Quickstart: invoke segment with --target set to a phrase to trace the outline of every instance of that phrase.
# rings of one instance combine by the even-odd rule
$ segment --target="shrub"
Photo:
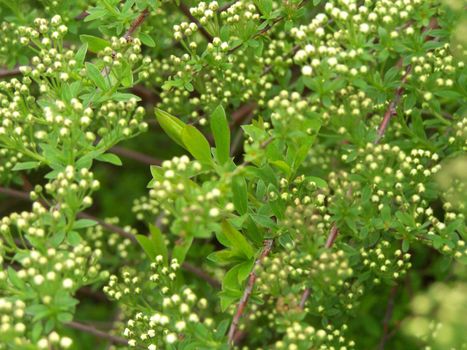
[[[321,0],[201,2],[138,0],[55,1],[0,1],[1,16],[0,83],[0,262],[0,349],[289,349],[466,349],[466,250],[467,120],[466,28],[465,3],[460,0]]]

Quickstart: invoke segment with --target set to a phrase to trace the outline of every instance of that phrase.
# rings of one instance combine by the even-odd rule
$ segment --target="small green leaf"
[[[234,206],[238,213],[242,215],[247,213],[248,207],[248,196],[246,180],[243,176],[237,176],[233,178],[232,183],[233,202]]]
[[[100,51],[109,46],[110,46],[110,42],[107,41],[101,38],[90,35],[82,34],[84,35],[80,35],[80,41],[88,45],[89,50],[95,53],[99,52]]]
[[[89,62],[86,63],[86,68],[88,75],[88,76],[94,83],[100,89],[105,91],[107,88],[104,77],[102,75],[98,68],[93,64]]]
[[[96,225],[98,223],[94,220],[88,219],[80,219],[74,223],[73,228],[74,230],[91,227]]]
[[[151,235],[151,240],[152,240],[156,255],[162,255],[164,259],[165,264],[167,265],[168,263],[168,250],[165,241],[164,237],[160,230],[157,226],[153,225],[149,225],[149,227]]]
[[[187,253],[191,246],[193,241],[193,237],[188,237],[184,239],[183,243],[179,244],[176,245],[173,250],[172,257],[176,259],[181,265],[184,261]]]
[[[156,255],[156,248],[155,248],[152,240],[148,237],[147,236],[138,234],[137,236],[136,234],[136,239],[143,249],[151,261],[155,261]]]
[[[79,233],[75,231],[70,231],[67,236],[67,241],[70,245],[75,246],[79,245],[82,239]]]
[[[155,111],[156,117],[161,127],[169,137],[179,145],[184,148],[185,148],[182,138],[182,133],[186,124],[177,118],[162,110],[156,108]]]
[[[40,166],[40,162],[35,161],[32,161],[28,162],[24,162],[16,163],[12,170],[15,171],[27,170],[34,169]]]
[[[117,155],[110,153],[105,153],[107,154],[102,154],[95,158],[95,159],[100,161],[109,163],[117,166],[121,166],[122,165],[122,161],[121,160]]]
[[[149,47],[155,47],[156,45],[156,44],[152,37],[145,33],[139,33],[139,38],[143,44]]]
[[[222,229],[225,236],[228,240],[230,244],[229,247],[233,249],[246,256],[246,258],[251,259],[254,255],[254,250],[250,243],[246,239],[242,234],[238,231],[228,222],[224,220],[222,223]]]
[[[186,149],[191,153],[193,157],[202,163],[208,164],[212,163],[211,153],[210,150],[210,146],[208,142],[204,136],[198,129],[191,125],[186,125],[182,132],[182,139]]]
[[[80,48],[75,55],[75,60],[76,60],[78,65],[81,66],[84,62],[88,48],[88,43],[84,43]]]
[[[214,138],[216,146],[216,156],[220,164],[223,164],[229,160],[230,156],[230,131],[225,112],[221,104],[214,111],[211,116],[211,128]]]

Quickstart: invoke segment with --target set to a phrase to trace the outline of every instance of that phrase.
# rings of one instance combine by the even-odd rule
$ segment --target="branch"
[[[394,307],[394,303],[398,288],[398,285],[394,285],[391,289],[387,304],[385,315],[383,321],[383,333],[378,349],[380,350],[384,350],[386,342],[389,338],[389,324],[393,314]]]
[[[260,255],[256,260],[254,264],[253,268],[248,277],[248,281],[243,294],[239,302],[230,327],[228,334],[228,343],[232,344],[234,341],[237,329],[239,322],[248,303],[248,301],[253,291],[254,285],[256,281],[257,277],[255,269],[260,266],[264,258],[269,254],[271,250],[273,245],[273,239],[269,239],[264,241],[264,245],[262,251]]]
[[[96,337],[104,339],[109,341],[114,344],[119,344],[128,346],[128,342],[126,339],[116,336],[107,333],[97,329],[94,327],[77,322],[73,321],[69,322],[68,321],[65,325],[70,328],[88,333],[93,335]]]
[[[17,75],[21,74],[19,67],[16,67],[12,69],[0,69],[0,79],[12,77]]]
[[[190,272],[204,280],[216,289],[220,289],[221,285],[221,283],[216,279],[202,269],[187,262],[182,262],[182,266],[186,271]]]
[[[123,37],[127,40],[129,40],[137,29],[141,26],[144,21],[149,14],[149,9],[145,8],[136,19],[132,22],[130,26],[126,32]]]
[[[405,72],[402,78],[400,86],[396,89],[394,98],[390,103],[377,130],[377,136],[373,144],[378,144],[382,137],[383,137],[391,119],[397,112],[397,107],[400,101],[405,90],[404,86],[407,81],[410,74],[413,66],[409,65],[405,68]],[[427,27],[422,30],[422,34],[432,29],[435,29],[438,25],[436,18],[432,17]],[[400,58],[395,66],[402,66],[403,62],[403,58]],[[431,36],[425,36],[424,43],[430,40]]]
[[[139,152],[121,147],[119,146],[115,146],[111,148],[112,152],[123,157],[134,160],[143,164],[150,165],[160,165],[162,161],[160,160]]]
[[[336,224],[334,223],[332,226],[328,236],[324,247],[328,249],[332,247],[334,244],[337,237],[339,233],[339,229],[338,229]],[[311,291],[309,287],[307,287],[304,291],[300,300],[299,307],[302,311],[304,309],[306,302],[309,297],[311,293]]]

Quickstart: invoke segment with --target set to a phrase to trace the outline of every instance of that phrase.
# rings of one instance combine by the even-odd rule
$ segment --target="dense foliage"
[[[293,350],[323,349],[467,349],[466,213],[467,193],[467,19],[464,0],[239,0],[221,2],[134,0],[0,0],[0,263],[0,349],[282,349]]]

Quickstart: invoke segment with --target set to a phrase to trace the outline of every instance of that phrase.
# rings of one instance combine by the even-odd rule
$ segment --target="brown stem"
[[[377,130],[377,136],[375,140],[374,139],[374,144],[378,144],[381,139],[385,133],[392,117],[396,114],[399,103],[405,90],[404,86],[407,81],[410,74],[412,70],[412,66],[408,65],[405,69],[404,77],[403,75],[400,86],[396,89],[395,94],[393,99],[390,103]],[[438,24],[437,19],[433,17],[430,21],[429,25],[422,30],[422,33],[428,32],[426,31],[437,28]],[[402,58],[397,61],[396,66],[402,66],[403,62]],[[425,42],[431,40],[431,36],[426,36],[424,40]]]
[[[187,262],[183,262],[182,266],[186,271],[190,272],[206,281],[208,283],[216,289],[220,289],[221,285],[221,283],[205,271],[198,267],[191,264]]]
[[[325,248],[329,249],[330,248],[334,245],[336,239],[339,233],[339,230],[336,224],[334,223],[331,228],[325,244]],[[299,307],[302,311],[304,309],[306,302],[309,297],[311,293],[311,291],[309,287],[307,287],[302,294],[299,305]]]
[[[134,21],[133,21],[123,37],[128,40],[131,38],[134,33],[142,24],[146,18],[149,14],[149,9],[145,8]]]
[[[386,343],[389,338],[389,324],[391,320],[393,313],[395,301],[396,293],[397,295],[398,285],[394,285],[391,289],[387,304],[385,315],[383,321],[383,334],[378,347],[379,350],[384,350],[385,346]]]
[[[128,158],[147,165],[159,165],[161,164],[161,160],[152,157],[145,154],[118,146],[115,146],[111,148],[112,152],[123,157]]]
[[[269,239],[264,241],[264,245],[262,251],[260,255],[256,260],[254,264],[253,268],[248,277],[247,284],[245,288],[244,292],[239,302],[230,327],[228,334],[228,343],[233,344],[239,322],[243,314],[248,303],[248,301],[252,293],[257,277],[255,269],[260,266],[265,257],[269,254],[271,250],[273,245],[273,239]]]
[[[88,333],[93,335],[96,337],[104,339],[109,341],[114,344],[128,345],[128,341],[126,339],[113,335],[109,334],[94,327],[77,322],[73,321],[66,323],[66,326],[70,328]]]
[[[0,79],[12,77],[17,75],[21,74],[19,67],[16,67],[12,69],[0,69]]]

